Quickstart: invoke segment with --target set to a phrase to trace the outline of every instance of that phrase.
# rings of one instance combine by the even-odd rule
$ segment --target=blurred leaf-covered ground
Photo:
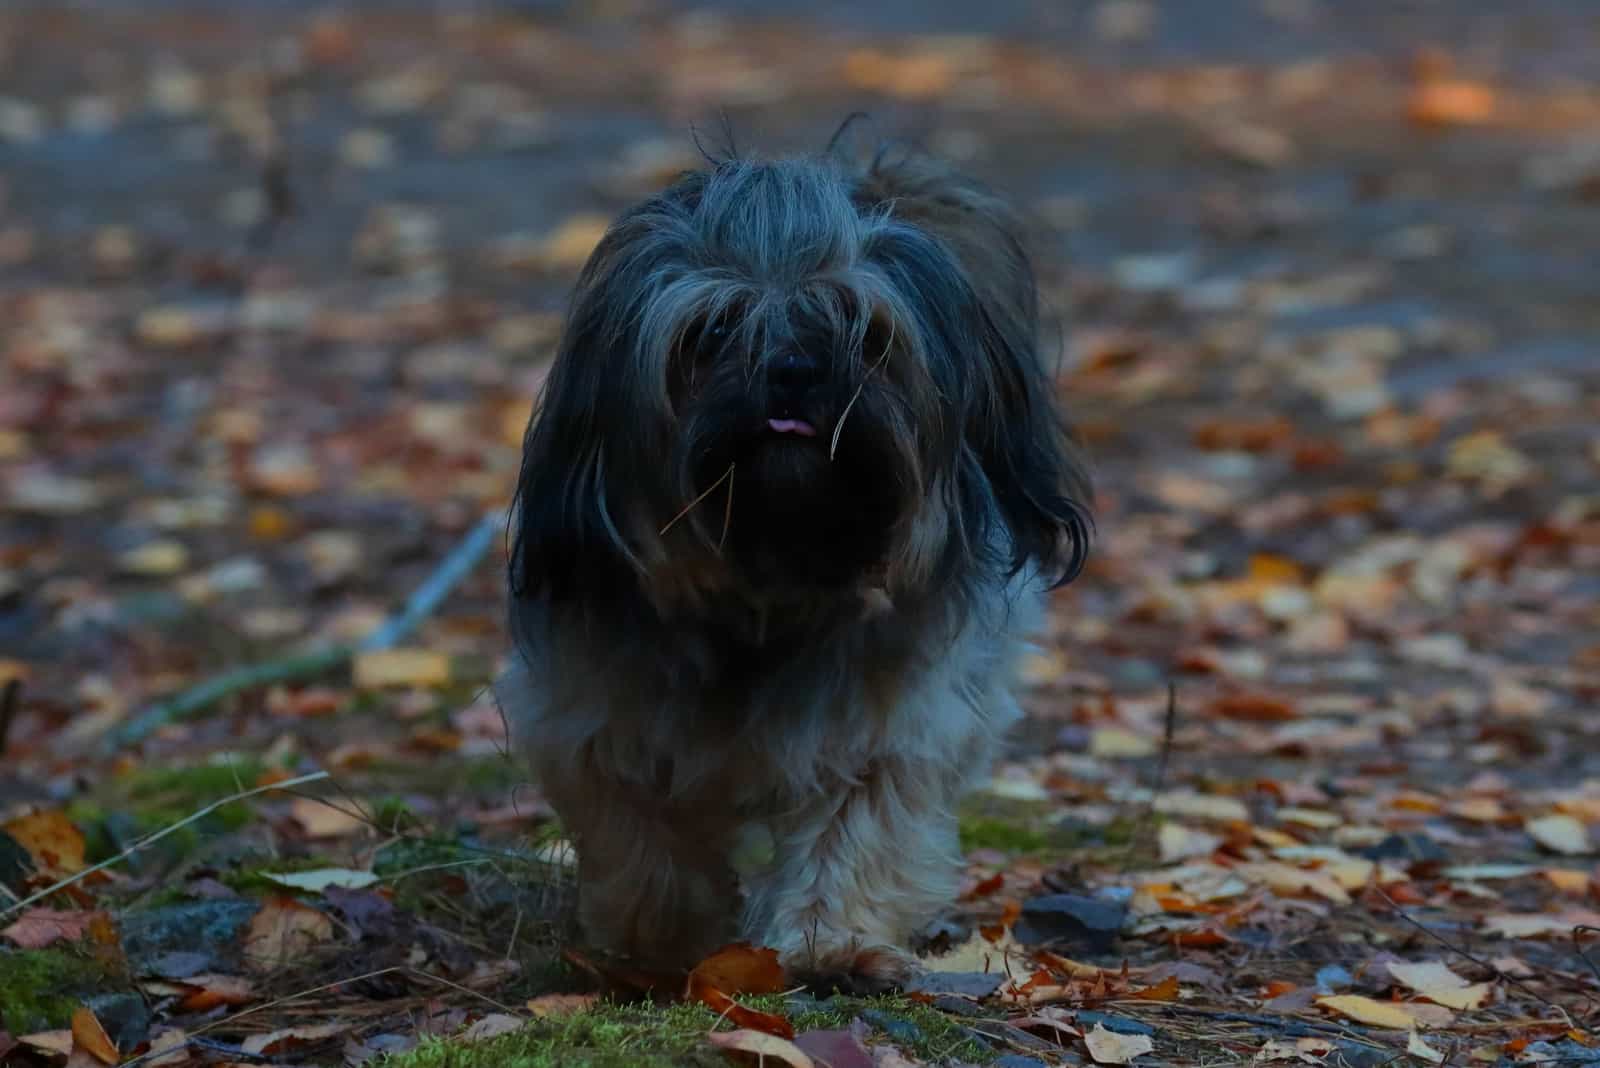
[[[1600,718],[1600,13],[1584,2],[1274,0],[819,4],[618,0],[510,4],[100,3],[0,9],[0,686],[0,1063],[179,1064],[715,1064],[764,1051],[768,1064],[1185,1064],[1600,1063]],[[368,634],[512,491],[521,434],[554,344],[565,290],[610,215],[696,161],[690,123],[764,153],[814,150],[857,108],[872,114],[864,135],[918,142],[996,184],[1035,218],[1059,382],[1098,474],[1099,545],[1087,575],[1058,595],[1045,653],[1029,665],[1026,729],[962,822],[970,872],[918,992],[867,1002],[780,993],[753,959],[689,989],[700,1002],[651,1009],[598,1002],[586,960],[559,957],[570,859],[482,691],[505,657],[500,543],[400,647],[294,684],[252,686],[135,739],[128,725],[154,702],[221,671]]]

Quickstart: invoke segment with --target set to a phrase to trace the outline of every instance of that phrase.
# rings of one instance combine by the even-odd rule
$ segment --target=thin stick
[[[1,910],[1,919],[80,881],[91,875],[119,863],[147,846],[227,805],[265,793],[282,790],[329,778],[329,772],[318,771],[291,779],[249,789],[211,803],[174,824],[151,833],[136,841],[120,853],[63,879]]]
[[[724,514],[724,522],[717,546],[718,553],[722,553],[731,524],[733,497],[735,483],[734,476],[734,465],[730,464],[729,473],[728,490],[726,498]]]
[[[658,536],[664,535],[693,509],[713,492],[726,480],[732,479],[734,472],[735,465],[731,463],[726,472],[715,481],[704,491],[692,500],[664,526],[658,532]]]
[[[0,755],[3,755],[6,748],[8,734],[20,705],[21,679],[13,677],[0,688]]]
[[[410,597],[402,609],[357,644],[324,647],[229,671],[205,680],[167,700],[148,706],[110,734],[113,747],[138,745],[161,727],[187,718],[236,693],[268,684],[311,678],[331,670],[359,652],[387,648],[401,641],[437,608],[451,590],[470,572],[492,543],[494,534],[504,523],[504,514],[498,510],[485,514]]]
[[[287,995],[241,1011],[199,1027],[188,1033],[185,1038],[186,1045],[201,1034],[224,1027],[244,1017],[258,1013],[274,1007],[348,984],[354,983],[391,973],[413,971],[407,965],[390,966]],[[122,1064],[120,1068],[134,1068],[148,1060],[171,1053],[172,1049],[152,1050]]]
[[[1488,971],[1495,977],[1556,1011],[1569,1029],[1576,1026],[1566,1009],[1542,995],[1517,978],[1508,974],[1491,963],[1480,958],[1455,945],[1414,918],[1375,882],[1371,889],[1386,902],[1399,918],[1423,934],[1452,952]]]
[[[882,353],[865,374],[837,421],[830,441],[829,458],[830,462],[834,459],[845,421],[862,393],[870,376],[882,366],[891,351],[895,338],[894,320],[890,319],[891,333]]]

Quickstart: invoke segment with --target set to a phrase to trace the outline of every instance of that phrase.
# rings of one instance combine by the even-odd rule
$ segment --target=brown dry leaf
[[[714,1032],[707,1035],[707,1040],[713,1045],[723,1050],[750,1055],[760,1062],[773,1058],[794,1068],[815,1068],[815,1062],[803,1051],[788,1039],[754,1030],[742,1029],[729,1032]]]
[[[29,908],[14,922],[0,931],[0,936],[8,939],[23,949],[39,949],[61,940],[76,941],[85,937],[94,919],[103,914],[92,911],[69,911],[44,908]]]
[[[1284,722],[1298,718],[1299,713],[1291,703],[1283,699],[1264,694],[1250,693],[1238,693],[1219,696],[1207,707],[1207,714],[1221,718],[1247,722],[1265,723]]]
[[[1527,821],[1523,827],[1538,844],[1551,851],[1565,855],[1583,855],[1592,852],[1593,848],[1586,827],[1574,816],[1562,814],[1554,814]]]
[[[1394,962],[1386,965],[1387,969],[1397,982],[1429,1000],[1452,1009],[1467,1010],[1480,1008],[1485,1003],[1492,987],[1490,983],[1471,984],[1442,963],[1434,962],[1414,963]]]
[[[335,930],[331,919],[320,911],[287,897],[277,897],[267,901],[252,919],[248,927],[244,945],[247,964],[252,971],[267,972],[296,962],[315,946],[332,938]]]
[[[787,977],[775,950],[740,942],[723,947],[701,961],[689,974],[690,989],[698,982],[713,987],[726,994],[770,994],[782,992],[787,986]]]
[[[1138,1056],[1154,1051],[1154,1042],[1147,1034],[1125,1034],[1108,1030],[1103,1025],[1097,1023],[1093,1030],[1084,1036],[1084,1042],[1091,1056],[1096,1063],[1117,1065],[1132,1063]]]
[[[758,1011],[741,1005],[728,995],[691,974],[686,995],[687,999],[701,1003],[739,1027],[793,1039],[794,1031],[792,1024],[782,1016]]]
[[[253,981],[244,977],[213,973],[204,973],[185,978],[176,986],[189,991],[179,1006],[186,1012],[204,1012],[221,1005],[238,1006],[257,1000]]]
[[[449,658],[444,653],[414,648],[391,649],[366,651],[358,654],[353,660],[353,676],[355,685],[362,689],[375,689],[399,687],[438,687],[448,684],[451,675]]]
[[[1457,79],[1429,81],[1415,88],[1408,103],[1408,116],[1414,124],[1430,127],[1487,123],[1494,117],[1497,101],[1495,90],[1484,84]]]
[[[247,1037],[240,1045],[245,1052],[258,1056],[278,1054],[298,1046],[322,1041],[346,1033],[350,1027],[349,1023],[335,1022],[321,1024],[296,1026]]]
[[[61,810],[41,810],[10,820],[1,828],[30,854],[40,875],[53,881],[77,873],[85,867],[85,842],[82,834]]]
[[[1335,1045],[1327,1039],[1302,1038],[1291,1043],[1276,1039],[1270,1040],[1258,1050],[1252,1062],[1258,1064],[1280,1062],[1295,1062],[1321,1066]]]
[[[589,1010],[599,1001],[599,994],[547,994],[528,1000],[525,1006],[534,1017],[542,1018],[561,1017]]]
[[[547,269],[575,271],[582,267],[605,234],[610,224],[610,218],[599,214],[580,214],[570,218],[540,242],[536,255],[538,265]]]
[[[116,1064],[120,1057],[119,1052],[93,1011],[84,1005],[73,1010],[71,1018],[71,1031],[75,1046],[86,1051],[103,1064]]]
[[[316,798],[298,797],[290,803],[290,815],[310,838],[327,838],[348,835],[369,826],[369,817],[360,812],[348,811],[344,805],[336,805]]]
[[[1361,995],[1335,995],[1317,998],[1315,1003],[1331,1011],[1356,1021],[1373,1026],[1401,1030],[1411,1030],[1417,1027],[1419,1020],[1413,1006],[1392,1002],[1382,1002]]]
[[[1125,996],[1133,999],[1166,1002],[1176,1001],[1180,993],[1180,987],[1179,980],[1175,975],[1171,975],[1152,986],[1130,992]]]
[[[1541,870],[1540,875],[1559,891],[1568,895],[1581,896],[1587,894],[1591,885],[1589,873],[1579,870],[1550,868]]]

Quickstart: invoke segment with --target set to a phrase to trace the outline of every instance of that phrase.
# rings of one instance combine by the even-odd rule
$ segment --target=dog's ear
[[[966,398],[966,437],[1010,536],[1012,571],[1033,567],[1059,586],[1077,575],[1086,560],[1092,523],[1087,509],[1091,484],[1039,356],[1037,288],[1020,221],[1002,200],[940,163],[917,154],[882,152],[864,175],[859,196],[937,238],[953,255],[973,300],[976,331],[987,359],[968,378],[973,395]]]
[[[608,487],[624,484],[643,429],[634,418],[624,367],[630,338],[615,312],[618,256],[625,254],[627,219],[609,231],[587,263],[575,287],[558,352],[525,435],[522,462],[512,514],[509,551],[511,592],[514,603],[547,602],[557,604],[601,599],[626,577],[634,555],[614,508]]]

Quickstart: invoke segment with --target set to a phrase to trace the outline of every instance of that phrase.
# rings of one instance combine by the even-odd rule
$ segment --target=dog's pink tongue
[[[801,419],[784,419],[772,418],[767,421],[770,429],[779,434],[790,433],[805,437],[812,437],[816,435],[816,429],[808,422]]]

